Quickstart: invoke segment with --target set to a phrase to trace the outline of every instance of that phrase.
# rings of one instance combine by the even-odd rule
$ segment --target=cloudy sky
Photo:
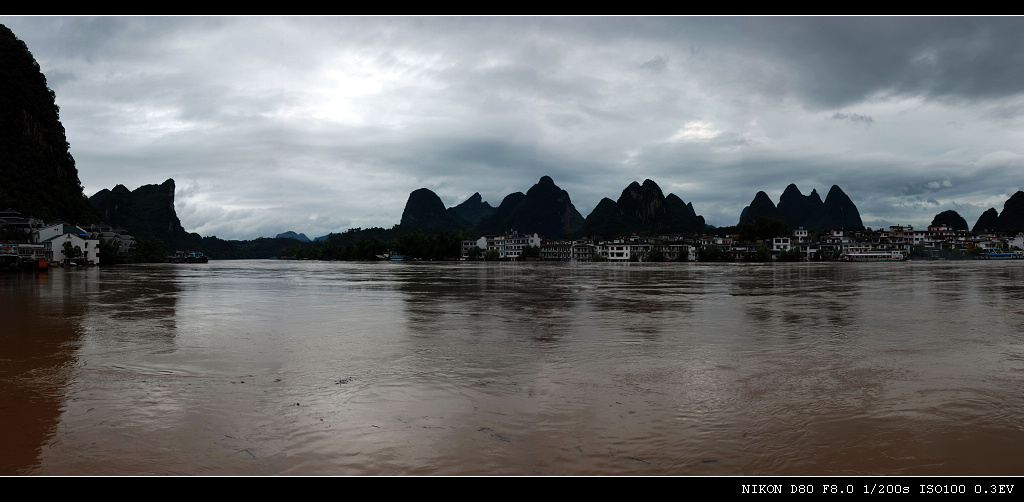
[[[228,239],[248,239],[293,230],[313,237],[352,228],[398,224],[409,192],[427,186],[452,207],[477,192],[496,207],[507,193],[527,190],[544,174],[552,177],[585,217],[604,196],[615,199],[630,182],[651,179],[689,203],[713,226],[733,225],[759,189],[776,201],[788,183],[824,196],[836,183],[856,202],[866,226],[897,224],[927,225],[936,213],[954,208],[972,225],[986,208],[998,208],[1024,184],[1024,18],[480,18],[218,17],[214,18],[0,17],[29,47],[56,94],[62,120],[87,196],[121,183],[130,189],[175,179],[177,212],[187,230]]]

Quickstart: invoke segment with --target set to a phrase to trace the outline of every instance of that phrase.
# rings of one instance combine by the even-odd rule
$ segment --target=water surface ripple
[[[193,265],[142,265],[0,275],[0,417],[0,474],[344,475],[1024,475],[1024,303],[1024,268],[1013,262],[774,264],[335,263],[260,261],[219,261]]]

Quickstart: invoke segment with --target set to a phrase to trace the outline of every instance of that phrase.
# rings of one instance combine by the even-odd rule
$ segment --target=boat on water
[[[994,260],[1024,259],[1024,251],[1011,251],[1007,252],[1001,251],[990,251],[979,255],[979,259]]]
[[[177,251],[174,255],[168,256],[168,263],[208,263],[208,258],[202,252],[190,251]]]
[[[869,251],[867,252],[857,252],[843,253],[840,257],[840,261],[861,262],[883,262],[906,261],[905,255],[899,251]]]

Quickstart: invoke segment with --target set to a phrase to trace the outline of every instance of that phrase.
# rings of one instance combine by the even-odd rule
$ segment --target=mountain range
[[[616,202],[606,198],[602,199],[585,221],[584,233],[593,235],[612,236],[629,232],[644,232],[670,234],[703,232],[706,227],[704,218],[696,214],[692,205],[686,203],[675,194],[664,195],[660,187],[653,180],[647,179],[642,184],[633,182],[623,190]]]
[[[987,230],[1003,231],[1008,232],[1024,231],[1024,192],[1018,190],[1005,202],[1002,212],[998,213],[994,208],[990,208],[981,215],[972,229],[973,232],[981,232]]]
[[[605,197],[585,220],[575,207],[568,193],[556,185],[551,177],[544,176],[525,193],[517,192],[506,195],[497,208],[493,208],[476,193],[461,204],[446,209],[439,196],[427,188],[420,188],[411,193],[404,209],[400,227],[409,230],[456,230],[480,234],[497,234],[513,230],[537,234],[550,239],[582,234],[609,237],[630,232],[673,233],[701,233],[706,227],[703,217],[696,214],[693,207],[674,194],[665,195],[655,182],[648,179],[642,184],[633,182],[623,190],[616,202]]]
[[[739,224],[753,224],[757,217],[781,219],[792,229],[803,228],[810,231],[820,231],[835,228],[862,228],[863,224],[857,207],[839,186],[833,185],[823,202],[816,190],[805,196],[795,184],[789,184],[780,197],[778,207],[773,203],[765,192],[761,191],[757,193],[749,206],[745,207],[740,216]]]
[[[275,236],[276,239],[287,238],[295,239],[301,242],[313,242],[303,233],[296,233],[292,231],[281,233]]]
[[[497,234],[513,230],[538,233],[552,239],[578,232],[583,226],[583,218],[573,205],[567,192],[558,187],[549,176],[543,176],[527,193],[517,192],[507,195],[496,209],[483,200],[478,192],[459,205],[446,209],[439,196],[428,188],[421,188],[411,192],[404,210],[400,225],[401,229],[430,231],[447,230]]]

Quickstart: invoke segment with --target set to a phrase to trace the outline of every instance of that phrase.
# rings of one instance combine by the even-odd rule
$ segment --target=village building
[[[515,260],[520,257],[527,246],[531,246],[540,248],[542,244],[542,238],[537,234],[520,234],[512,229],[508,234],[500,235],[486,235],[474,240],[462,240],[461,245],[461,259],[467,259],[470,251],[475,247],[480,249],[484,253],[495,250],[499,259]]]

